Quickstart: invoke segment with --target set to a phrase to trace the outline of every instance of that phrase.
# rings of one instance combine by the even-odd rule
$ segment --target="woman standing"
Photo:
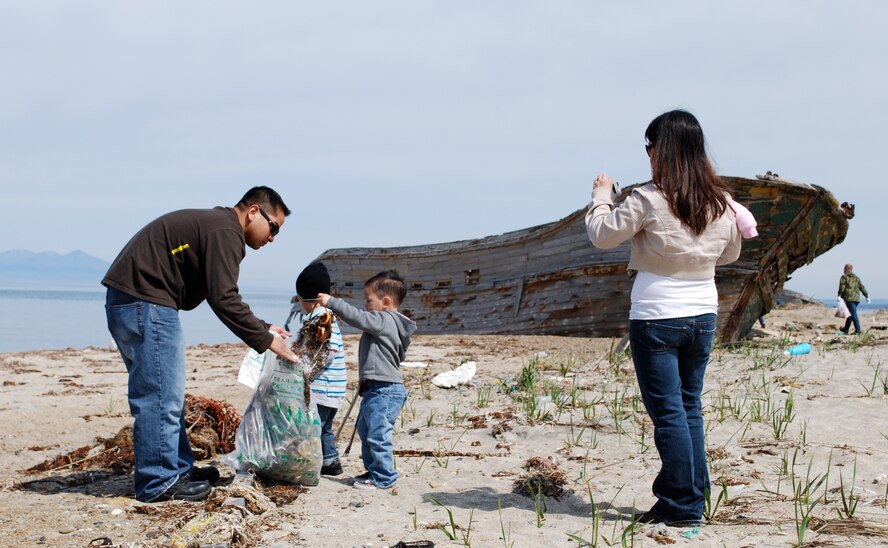
[[[631,238],[630,272],[637,273],[631,293],[630,324],[631,351],[642,398],[654,426],[655,443],[661,459],[661,468],[651,488],[658,501],[636,521],[684,526],[700,522],[709,481],[700,398],[706,366],[715,337],[718,296],[714,280],[715,266],[735,261],[739,257],[741,238],[732,209],[728,205],[728,185],[718,177],[706,154],[703,132],[695,116],[680,109],[657,116],[645,131],[645,147],[651,163],[652,182],[634,189],[618,208],[614,208],[612,196],[613,181],[606,173],[596,177],[593,186],[593,199],[586,216],[587,234],[597,248],[612,248]]]

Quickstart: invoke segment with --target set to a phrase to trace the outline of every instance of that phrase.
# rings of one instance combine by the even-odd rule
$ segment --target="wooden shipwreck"
[[[316,259],[328,266],[333,282],[333,293],[357,305],[363,305],[362,282],[382,270],[397,269],[410,288],[400,311],[416,320],[419,333],[462,333],[584,336],[623,336],[627,331],[632,280],[626,275],[630,249],[629,241],[610,251],[597,249],[588,240],[584,223],[585,207],[551,223],[484,238],[436,244],[386,248],[348,248],[327,250]],[[724,177],[734,188],[734,198],[751,210],[758,222],[759,237],[744,241],[739,261],[716,269],[716,282],[719,294],[719,341],[728,343],[745,335],[759,316],[769,311],[790,274],[844,240],[854,207],[838,203],[831,193],[822,187],[784,180],[770,174],[755,179]],[[618,203],[631,192],[631,186],[623,191]]]

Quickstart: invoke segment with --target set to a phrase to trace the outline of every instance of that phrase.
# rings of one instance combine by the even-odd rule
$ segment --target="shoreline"
[[[73,348],[84,349],[89,347],[106,348],[112,344],[105,323],[103,292],[96,291],[87,299],[82,299],[82,293],[77,291],[77,298],[72,300],[13,298],[0,302],[7,312],[0,322],[0,330],[5,335],[0,343],[0,354]],[[196,309],[180,314],[187,345],[239,343],[238,339],[219,321],[207,305],[203,304]],[[245,299],[260,318],[282,325],[290,310],[289,293],[247,294]],[[881,312],[888,313],[888,300],[875,299],[873,305],[862,304],[858,309],[860,317],[866,320]],[[790,310],[807,297],[791,291],[786,291],[787,304],[768,313],[766,317],[785,309]],[[835,305],[834,299],[832,303],[821,303],[826,308]],[[0,300],[4,299],[3,289],[0,289]],[[76,324],[66,318],[77,318]],[[43,293],[53,293],[49,289]]]

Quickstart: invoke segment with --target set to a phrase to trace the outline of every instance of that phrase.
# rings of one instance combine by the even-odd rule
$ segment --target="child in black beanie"
[[[346,391],[346,369],[341,332],[338,323],[334,316],[331,335],[328,346],[330,356],[326,366],[310,385],[312,402],[316,405],[321,426],[321,437],[323,456],[321,475],[339,475],[343,472],[334,440],[333,423],[336,413],[343,403]],[[297,277],[296,284],[297,295],[295,304],[285,325],[293,324],[293,330],[297,332],[302,325],[316,317],[330,311],[319,303],[317,297],[319,293],[329,293],[331,285],[330,276],[324,264],[319,262],[308,265]]]

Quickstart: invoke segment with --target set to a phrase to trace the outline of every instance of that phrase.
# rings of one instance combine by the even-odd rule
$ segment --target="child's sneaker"
[[[353,485],[354,488],[360,490],[371,491],[379,488],[369,479],[360,480],[356,479]]]
[[[362,481],[370,479],[371,475],[369,472],[364,472],[364,473],[354,476],[353,480],[356,482]]]
[[[320,474],[326,476],[337,476],[343,473],[343,469],[339,460],[337,460],[327,465],[322,466]]]

